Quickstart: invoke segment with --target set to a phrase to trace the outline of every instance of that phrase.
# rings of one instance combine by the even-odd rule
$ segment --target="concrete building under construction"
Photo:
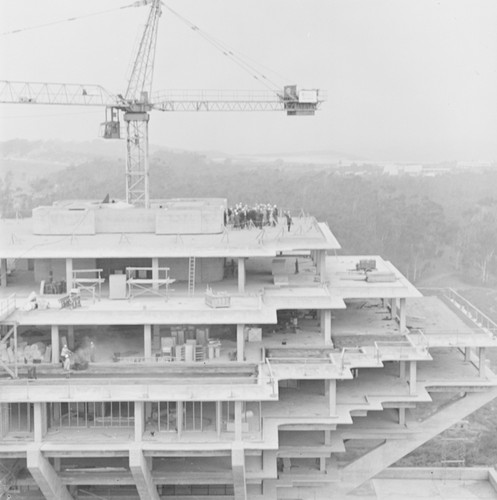
[[[381,498],[371,491],[356,492],[370,481],[396,472],[388,467],[497,396],[497,380],[486,364],[486,349],[497,347],[497,331],[471,314],[471,306],[456,295],[423,296],[392,264],[378,256],[340,256],[340,245],[327,225],[302,212],[289,226],[281,217],[270,225],[249,224],[242,229],[226,223],[227,202],[223,199],[177,199],[151,202],[150,208],[139,208],[120,202],[63,202],[35,209],[30,219],[0,221],[1,292],[0,383],[0,493],[17,498],[66,500],[71,498],[140,499],[272,499],[345,498],[351,493],[363,499]],[[494,494],[495,476],[491,471],[484,483]],[[61,350],[69,350],[67,369],[62,367]],[[463,459],[444,454],[445,465]]]

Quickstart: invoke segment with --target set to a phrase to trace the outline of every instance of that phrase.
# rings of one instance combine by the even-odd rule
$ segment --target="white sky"
[[[497,160],[497,1],[486,0],[166,0],[169,5],[210,34],[283,76],[274,78],[282,85],[297,83],[303,88],[319,88],[327,91],[327,101],[316,117],[286,117],[284,113],[153,113],[150,125],[150,142],[167,147],[194,150],[217,150],[233,153],[273,153],[328,150],[375,160],[429,161],[434,160]],[[148,13],[148,7],[139,7],[0,37],[0,80],[97,83],[114,93],[124,93],[133,50]],[[254,80],[165,10],[160,21],[153,89],[232,89],[261,88]],[[25,105],[0,105],[0,141],[14,138],[78,140],[94,140],[104,116],[104,109]],[[134,0],[0,0],[0,33],[127,5]]]

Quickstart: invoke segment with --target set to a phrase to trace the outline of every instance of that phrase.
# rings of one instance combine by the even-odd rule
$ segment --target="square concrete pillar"
[[[245,265],[245,258],[239,256],[238,261],[238,292],[241,293],[245,293],[246,274]]]
[[[327,251],[323,250],[319,252],[319,254],[318,258],[320,263],[319,268],[320,283],[324,283],[326,280],[326,252]]]
[[[404,381],[406,378],[406,361],[401,360],[400,362],[399,360],[399,378],[403,379]]]
[[[417,362],[415,361],[410,361],[409,366],[409,391],[410,395],[412,395],[416,394],[416,386]]]
[[[222,402],[217,400],[216,405],[216,426],[217,436],[220,438],[222,430]]]
[[[145,403],[141,401],[135,401],[134,406],[134,438],[135,442],[141,442],[145,431]]]
[[[159,287],[158,283],[155,281],[159,279],[159,258],[155,257],[153,258],[152,259],[152,278],[154,281],[152,285],[153,290],[154,289],[158,289]]]
[[[401,407],[398,409],[398,413],[399,425],[401,426],[405,426],[406,420],[406,411],[405,407]]]
[[[241,362],[245,361],[245,325],[241,324],[237,324],[237,362]]]
[[[239,443],[234,443],[232,449],[232,468],[234,492],[234,500],[247,500],[247,487],[246,483],[245,460],[245,455],[243,446]]]
[[[33,428],[34,442],[41,443],[47,431],[47,408],[46,403],[36,402],[35,401],[33,411]]]
[[[337,399],[336,392],[336,381],[337,380],[333,379],[328,381],[327,387],[329,406],[329,412],[330,416],[336,416],[337,412],[336,411],[336,403]]]
[[[323,335],[323,340],[325,345],[333,346],[331,331],[331,309],[326,309],[321,311],[321,317],[320,322],[321,328],[321,332]]]
[[[178,438],[181,438],[182,433],[183,429],[184,414],[183,409],[183,403],[182,401],[180,402],[176,402],[177,410],[177,426]]]
[[[7,287],[7,259],[0,259],[0,286],[3,287]]]
[[[396,298],[392,298],[390,301],[391,314],[391,318],[394,320],[396,320],[397,316],[397,303]]]
[[[265,477],[277,478],[277,454],[276,450],[262,450],[262,465],[264,476]]]
[[[486,355],[485,348],[480,346],[479,351],[479,377],[481,378],[485,378],[486,374],[485,368],[486,364]]]
[[[235,401],[234,406],[235,413],[234,417],[235,435],[235,441],[242,441],[242,401]]]
[[[403,333],[407,331],[406,320],[406,298],[400,298],[399,303],[399,327],[400,333]]]
[[[73,287],[73,259],[71,258],[67,258],[65,259],[66,263],[66,280],[67,292],[69,292]]]
[[[47,458],[44,457],[39,449],[28,447],[26,454],[27,463],[27,467],[32,476],[46,500],[73,500],[73,498],[50,463]]]
[[[149,360],[152,356],[152,328],[150,324],[145,324],[144,327],[144,357]]]
[[[51,336],[52,358],[52,364],[58,364],[60,361],[60,344],[59,329],[58,325],[51,325]]]
[[[75,345],[74,328],[74,326],[70,325],[68,326],[67,327],[67,335],[68,345],[69,349],[73,350]]]

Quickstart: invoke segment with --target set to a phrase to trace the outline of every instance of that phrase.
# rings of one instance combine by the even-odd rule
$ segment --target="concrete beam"
[[[245,359],[245,336],[244,329],[245,325],[241,324],[237,324],[237,361],[242,363]]]
[[[131,473],[135,482],[138,493],[141,500],[160,500],[158,492],[153,480],[151,471],[141,449],[139,448],[130,448],[129,455],[129,465]]]
[[[245,293],[246,272],[245,267],[245,258],[239,256],[238,261],[238,292],[241,293]]]
[[[59,329],[58,325],[51,325],[51,335],[52,357],[52,364],[59,364],[60,360],[60,344]]]
[[[233,473],[234,495],[234,500],[247,500],[246,474],[245,473],[245,455],[243,446],[240,444],[233,444],[232,453],[232,469]]]
[[[47,458],[44,457],[38,448],[28,448],[26,453],[27,463],[27,467],[46,500],[73,500],[73,498],[50,463]]]
[[[152,356],[152,329],[150,324],[145,324],[144,327],[144,357],[147,358],[151,358]]]
[[[70,291],[73,287],[73,259],[71,258],[67,258],[65,259],[66,263],[66,280],[67,292],[71,292]]]

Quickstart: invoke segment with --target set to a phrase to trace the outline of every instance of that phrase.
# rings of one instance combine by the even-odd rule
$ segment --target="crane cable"
[[[136,1],[131,4],[115,8],[83,15],[79,16],[72,17],[51,22],[17,29],[0,33],[0,36],[4,36],[11,35],[43,28],[52,26],[64,23],[78,20],[96,16],[125,9],[132,7],[137,7],[145,4],[145,1]]]
[[[247,56],[235,51],[224,42],[215,38],[207,33],[198,26],[183,16],[166,4],[163,4],[165,8],[169,11],[192,30],[199,34],[205,40],[212,45],[224,55],[228,57],[244,71],[250,74],[255,79],[259,81],[271,91],[281,90],[281,86],[267,76],[253,65],[246,60],[251,60],[262,68],[263,66]],[[264,68],[277,75],[281,77],[282,76],[268,68]]]

